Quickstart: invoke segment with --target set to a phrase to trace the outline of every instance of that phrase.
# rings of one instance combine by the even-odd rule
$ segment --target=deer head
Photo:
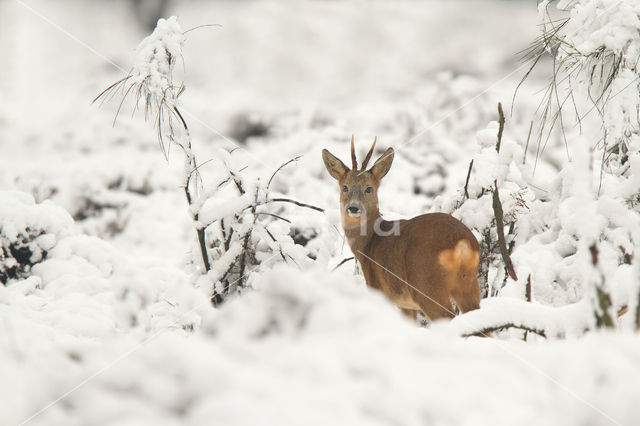
[[[382,179],[390,169],[394,155],[393,148],[388,148],[382,156],[378,158],[370,169],[365,169],[373,153],[377,138],[375,139],[364,160],[360,169],[358,169],[354,145],[354,136],[351,140],[351,155],[352,165],[351,170],[340,160],[325,149],[322,152],[323,161],[330,175],[337,180],[340,188],[340,201],[342,222],[344,229],[357,227],[362,228],[365,223],[373,224],[379,216],[377,192]]]

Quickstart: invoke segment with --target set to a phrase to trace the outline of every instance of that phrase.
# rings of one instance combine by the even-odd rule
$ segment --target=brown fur
[[[410,317],[419,310],[432,320],[454,316],[450,299],[454,300],[461,311],[465,312],[479,308],[480,296],[477,275],[479,256],[479,245],[471,231],[459,221],[448,214],[436,213],[421,215],[408,220],[386,221],[379,216],[377,191],[381,180],[390,168],[394,152],[390,147],[369,170],[350,170],[339,160],[327,151],[323,150],[323,159],[330,174],[337,179],[341,189],[341,211],[343,228],[352,251],[360,263],[368,286],[380,290]],[[354,202],[364,208],[361,218],[348,215],[346,208]],[[391,231],[395,228],[399,231],[396,236]],[[368,187],[373,189],[366,193]]]

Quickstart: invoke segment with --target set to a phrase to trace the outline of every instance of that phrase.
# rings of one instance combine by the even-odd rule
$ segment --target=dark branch
[[[273,198],[267,201],[270,202],[286,202],[294,204],[299,206],[308,208],[324,213],[324,209],[308,204],[299,202],[295,200],[287,198]]]
[[[518,280],[508,251],[504,234],[503,210],[499,196],[499,192],[497,186],[497,180],[493,189],[493,207],[498,239],[498,243],[502,258],[505,264],[505,266],[509,275],[514,281]]]
[[[532,119],[529,129],[524,151],[523,160],[523,166],[526,162],[526,158],[529,144],[533,126],[534,123]]]
[[[92,100],[92,104],[107,94],[113,89],[119,87],[119,85],[123,83],[127,80],[133,76],[131,75],[127,75],[119,80],[112,84],[101,92],[101,93]]]
[[[472,159],[469,165],[464,187],[464,195],[467,200],[469,197],[468,191],[468,187],[470,176],[472,169],[474,161],[473,159]]]
[[[504,129],[505,121],[505,119],[503,111],[501,102],[498,103],[499,125],[498,136],[496,147],[496,151],[499,152],[500,150],[502,137]]]
[[[355,259],[355,257],[351,256],[353,257],[346,258],[344,259],[337,265],[332,269],[332,272],[339,268],[341,266],[345,263],[351,260]]]
[[[283,217],[272,213],[264,212],[258,212],[255,214],[262,215],[266,215],[271,216],[278,219],[282,220],[288,223],[291,223],[291,221]]]
[[[466,337],[476,336],[479,337],[487,337],[491,332],[498,331],[506,329],[513,328],[524,330],[528,332],[534,333],[546,338],[546,334],[544,330],[528,327],[524,325],[517,324],[511,323],[506,323],[500,325],[488,327],[482,329],[477,331],[468,333],[465,333],[461,336]]]
[[[187,126],[186,122],[176,106],[174,106],[173,109],[177,115],[181,122],[185,130],[188,130],[188,126]]]
[[[272,181],[276,174],[283,168],[289,164],[293,162],[295,162],[303,156],[297,156],[293,158],[284,163],[277,168],[272,175],[269,180],[267,186],[267,188],[269,188]]]

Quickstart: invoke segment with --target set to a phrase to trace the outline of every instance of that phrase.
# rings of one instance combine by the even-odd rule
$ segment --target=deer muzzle
[[[346,213],[349,217],[356,218],[360,217],[364,211],[364,207],[361,204],[357,203],[351,203],[346,206]]]

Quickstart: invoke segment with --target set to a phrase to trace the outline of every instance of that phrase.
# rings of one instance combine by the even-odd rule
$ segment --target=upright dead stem
[[[594,313],[596,320],[596,328],[606,327],[609,328],[614,327],[614,322],[612,317],[609,312],[612,305],[612,301],[610,296],[604,289],[604,275],[600,272],[600,281],[595,285],[596,297],[596,308]],[[599,270],[598,263],[599,252],[595,243],[589,247],[591,258],[591,262],[594,269]]]
[[[134,111],[138,109],[140,101],[144,102],[145,120],[154,119],[161,150],[167,159],[169,146],[173,144],[181,148],[184,155],[184,180],[181,185],[187,202],[192,213],[204,269],[207,273],[211,268],[207,251],[204,227],[199,224],[199,212],[194,208],[198,194],[198,166],[192,149],[190,132],[187,123],[177,107],[177,100],[184,91],[184,84],[174,85],[172,74],[176,60],[181,54],[182,45],[185,39],[176,18],[172,17],[166,20],[161,18],[152,34],[144,39],[139,45],[136,52],[136,64],[128,75],[111,85],[97,96],[93,101],[110,99],[122,90],[122,98],[118,106],[114,119],[114,123],[125,101],[131,93],[134,98]],[[178,130],[181,126],[184,133]],[[194,176],[196,181],[192,182]]]
[[[497,180],[494,181],[493,196],[493,207],[499,246],[502,258],[505,264],[506,269],[509,275],[513,280],[517,281],[518,279],[511,260],[504,235],[504,229],[503,210],[501,200],[500,202]],[[501,103],[498,103],[499,125],[498,135],[496,147],[497,152],[499,153],[504,129],[505,119]]]

